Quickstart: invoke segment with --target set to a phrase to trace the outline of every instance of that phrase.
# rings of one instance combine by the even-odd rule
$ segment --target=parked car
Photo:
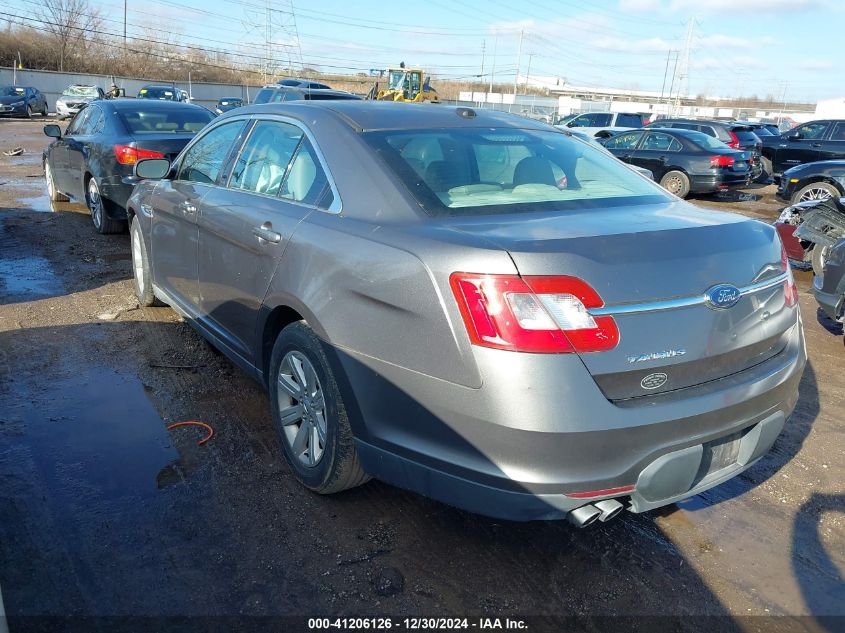
[[[173,159],[195,134],[214,118],[213,113],[201,106],[165,101],[110,100],[91,102],[73,118],[63,134],[58,124],[44,126],[45,134],[56,139],[44,150],[43,163],[50,200],[66,200],[70,197],[87,204],[95,227],[100,233],[114,233],[124,230],[126,217],[125,205],[133,187],[123,179],[132,175],[134,164],[140,159],[153,157]]]
[[[75,84],[66,88],[56,102],[56,116],[61,120],[74,116],[91,101],[97,99],[106,99],[106,94],[102,87],[95,85],[89,85]]]
[[[305,79],[288,78],[277,81],[277,85],[296,87],[310,89],[322,89],[326,90],[332,88],[329,85]]]
[[[181,102],[189,101],[187,92],[169,85],[148,85],[139,90],[137,97],[139,99],[161,100]]]
[[[276,84],[265,85],[256,95],[253,104],[275,103],[287,101],[308,100],[361,100],[361,97],[345,91],[324,89],[305,88],[289,86],[284,86]]]
[[[604,146],[620,160],[648,169],[653,173],[654,179],[670,192],[683,199],[692,193],[708,193],[747,186],[752,176],[751,165],[752,153],[745,151],[733,150],[714,138],[700,132],[674,128],[648,128],[621,133],[604,141]]]
[[[751,156],[750,162],[752,174],[752,179],[759,179],[763,174],[761,157],[762,153],[762,141],[749,126],[730,121],[665,118],[644,126],[648,128],[658,127],[662,128],[685,129],[701,132],[722,142],[730,148],[750,152]]]
[[[845,308],[845,239],[839,238],[828,248],[822,270],[814,276],[813,293],[819,305],[827,316],[837,322],[843,322],[843,308]]]
[[[577,115],[566,122],[560,127],[576,128],[583,133],[602,138],[610,137],[613,133],[641,127],[647,123],[649,115],[634,113],[595,112]]]
[[[375,477],[469,510],[513,520],[568,518],[578,526],[615,516],[626,505],[640,513],[696,494],[748,468],[768,451],[795,405],[806,356],[794,283],[774,228],[755,220],[689,206],[593,147],[538,122],[500,112],[379,102],[254,105],[222,114],[174,160],[140,160],[135,167],[139,183],[128,203],[136,296],[144,306],[162,300],[269,390],[272,418],[291,471],[302,484],[319,493],[339,492]]]
[[[215,112],[218,114],[221,114],[235,108],[240,107],[245,104],[242,98],[223,98],[219,99],[215,108]]]
[[[42,93],[35,88],[22,86],[10,85],[0,87],[0,115],[17,116],[24,116],[30,118],[36,113],[46,116],[48,112],[48,108],[46,99]]]
[[[833,197],[840,197],[845,195],[845,160],[831,160],[808,163],[787,169],[782,175],[779,181],[776,197],[790,204],[814,200],[822,200]]]
[[[797,165],[819,161],[845,159],[845,120],[818,120],[803,124],[779,136],[763,137],[763,168],[779,182],[781,175],[788,169]]]
[[[738,125],[752,128],[755,134],[762,138],[764,136],[780,136],[781,131],[777,124],[773,123],[748,121],[740,120],[735,122]]]
[[[797,268],[812,268],[816,275],[820,275],[823,268],[827,249],[838,239],[845,236],[845,205],[839,196],[821,200],[802,201],[783,209],[775,225],[783,243],[788,257]]]

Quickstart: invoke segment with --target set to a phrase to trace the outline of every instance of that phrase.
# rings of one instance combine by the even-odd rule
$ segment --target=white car
[[[579,115],[557,126],[563,129],[568,128],[577,128],[577,131],[587,135],[603,138],[620,131],[641,128],[648,122],[648,115],[636,113],[596,112],[592,112]]]

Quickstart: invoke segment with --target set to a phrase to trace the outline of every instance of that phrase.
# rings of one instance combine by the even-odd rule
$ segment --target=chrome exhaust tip
[[[599,519],[600,521],[605,522],[610,520],[618,515],[624,509],[624,505],[615,499],[605,499],[594,504],[595,508],[601,512]]]
[[[589,504],[573,510],[567,514],[567,518],[575,527],[583,528],[593,523],[602,516],[602,512],[594,506]]]

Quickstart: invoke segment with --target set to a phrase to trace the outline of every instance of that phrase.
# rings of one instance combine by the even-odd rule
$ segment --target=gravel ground
[[[555,616],[685,616],[662,628],[700,629],[705,615],[710,629],[834,631],[845,627],[845,447],[842,425],[845,350],[841,329],[819,317],[808,273],[796,271],[810,357],[797,409],[772,452],[747,473],[685,503],[645,515],[625,514],[610,523],[579,531],[562,522],[508,523],[471,515],[375,481],[347,493],[329,497],[315,496],[293,482],[271,427],[267,399],[260,387],[213,349],[168,308],[140,308],[132,294],[128,235],[96,235],[85,207],[70,203],[50,207],[41,168],[41,151],[47,143],[39,122],[0,121],[0,150],[23,145],[23,157],[0,156],[0,587],[13,630],[60,630],[68,623],[43,629],[39,616],[272,616],[382,615],[547,616],[532,623],[532,630],[562,630]],[[691,202],[772,221],[780,209],[771,186]],[[206,445],[196,446],[201,433],[183,428],[167,431],[167,423],[196,419],[212,425],[217,435]],[[595,621],[579,620],[577,628],[596,630]]]

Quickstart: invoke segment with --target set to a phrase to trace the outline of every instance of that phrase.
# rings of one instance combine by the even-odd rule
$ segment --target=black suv
[[[763,157],[764,167],[779,181],[783,172],[792,167],[806,163],[826,160],[845,159],[845,119],[837,120],[820,120],[808,122],[777,136],[763,138]]]
[[[276,103],[278,102],[300,100],[360,100],[361,97],[345,91],[327,89],[305,88],[294,86],[290,86],[275,84],[264,86],[257,94],[252,104]]]
[[[657,120],[644,127],[677,128],[698,131],[720,140],[731,148],[752,153],[751,165],[752,169],[752,179],[757,179],[764,176],[761,158],[763,146],[762,140],[749,125],[730,121],[703,120],[693,119],[667,118]]]

